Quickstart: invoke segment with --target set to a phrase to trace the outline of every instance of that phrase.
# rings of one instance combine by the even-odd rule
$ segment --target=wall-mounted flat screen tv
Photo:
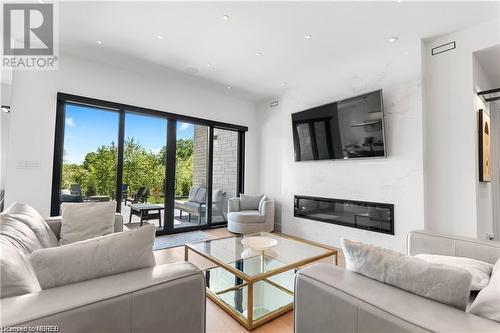
[[[386,151],[385,146],[382,89],[358,96],[324,105],[300,112],[292,114],[293,134],[295,161],[338,159],[365,158],[386,157]]]

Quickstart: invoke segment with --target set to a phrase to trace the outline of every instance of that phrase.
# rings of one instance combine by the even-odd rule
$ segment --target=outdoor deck
[[[198,226],[198,223],[196,217],[193,217],[189,223],[187,212],[182,214],[182,220],[180,217],[180,211],[176,209],[174,211],[174,228],[182,228],[187,227]],[[130,207],[123,204],[122,202],[121,213],[124,219],[124,225],[130,228],[136,228],[140,226],[140,219],[138,216],[132,215],[131,223],[129,223],[130,213]],[[162,230],[164,225],[164,221],[162,217],[162,227],[160,228],[158,219],[152,220],[146,221],[155,225],[158,230]]]

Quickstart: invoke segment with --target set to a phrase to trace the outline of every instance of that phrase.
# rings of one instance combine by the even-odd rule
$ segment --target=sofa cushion
[[[183,202],[182,205],[188,211],[194,211],[199,212],[201,208],[201,204],[196,202],[191,202],[187,201],[189,202]]]
[[[206,203],[207,188],[205,187],[200,187],[193,201],[199,203]]]
[[[41,249],[32,253],[30,259],[41,287],[46,289],[77,282],[147,267],[154,266],[155,262],[153,251],[155,232],[155,225],[147,224],[141,228],[115,233],[57,247]]]
[[[46,222],[35,209],[25,204],[19,203],[14,203],[2,213],[11,217],[23,223],[27,226],[32,230],[43,247],[51,247],[60,245],[57,238],[50,228]]]
[[[21,252],[26,255],[30,254],[34,251],[38,249],[43,248],[43,246],[32,229],[31,229],[25,224],[15,219],[8,215],[0,214],[0,235],[4,237],[8,238],[12,245]]]
[[[28,257],[23,250],[20,249],[16,240],[1,233],[0,238],[0,297],[3,298],[26,294],[40,291],[41,289],[31,264]]]
[[[471,289],[475,291],[483,289],[489,283],[490,277],[492,271],[493,265],[485,262],[469,258],[462,257],[448,256],[437,255],[427,254],[421,254],[414,256],[424,260],[430,263],[450,266],[463,268],[470,272],[472,276],[472,280]]]
[[[265,221],[265,216],[260,215],[258,210],[243,210],[242,211],[236,212],[232,212],[228,213],[228,219],[234,222],[245,223],[264,223]]]
[[[498,259],[493,268],[493,271],[490,280],[489,284],[479,292],[475,299],[470,308],[470,313],[477,315],[481,317],[500,322],[500,259]]]
[[[4,214],[0,214],[0,297],[4,298],[39,291],[40,287],[29,260],[28,257],[32,252],[43,247],[33,231],[27,225]]]
[[[116,201],[110,201],[108,202],[65,203],[61,204],[62,216],[62,220],[61,231],[59,243],[63,245],[113,233],[116,207]]]
[[[468,271],[462,268],[432,264],[418,258],[406,256],[398,252],[371,245],[355,242],[342,238],[341,242],[347,269],[374,279],[434,300],[457,308],[465,311],[469,297],[472,277]]]
[[[259,205],[264,195],[246,195],[242,193],[240,193],[240,210],[259,210]]]
[[[198,193],[199,187],[200,186],[194,186],[190,189],[188,197],[188,201],[194,201],[197,193]]]

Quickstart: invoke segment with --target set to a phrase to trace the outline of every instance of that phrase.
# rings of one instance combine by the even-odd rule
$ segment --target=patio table
[[[131,223],[132,215],[140,217],[140,226],[142,226],[144,221],[152,220],[157,218],[159,221],[159,225],[161,228],[161,212],[164,208],[164,205],[157,204],[141,203],[136,204],[129,204],[130,212],[129,223]]]

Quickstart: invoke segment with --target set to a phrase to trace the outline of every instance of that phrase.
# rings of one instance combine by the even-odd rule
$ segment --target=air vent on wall
[[[279,101],[277,100],[273,101],[271,101],[269,105],[270,108],[273,108],[278,106],[279,105]]]
[[[445,52],[450,51],[456,48],[456,42],[454,41],[432,48],[431,53],[432,56],[434,56]]]

